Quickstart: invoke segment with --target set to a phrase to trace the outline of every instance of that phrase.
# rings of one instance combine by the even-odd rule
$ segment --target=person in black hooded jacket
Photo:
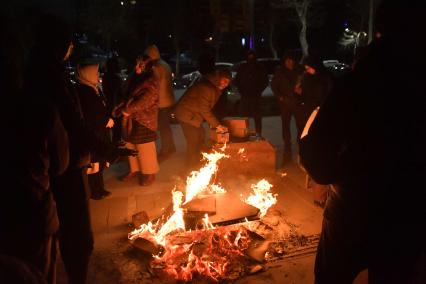
[[[68,134],[70,149],[70,160],[69,165],[64,173],[52,179],[51,184],[55,200],[57,204],[57,209],[60,225],[59,241],[61,254],[70,283],[86,283],[89,259],[93,248],[93,235],[91,229],[87,179],[84,173],[90,161],[90,153],[96,151],[102,153],[111,162],[117,159],[119,155],[130,155],[134,152],[126,149],[118,149],[114,146],[99,139],[89,130],[84,121],[79,100],[65,74],[64,61],[70,54],[72,50],[72,35],[70,27],[63,19],[50,15],[41,15],[36,26],[35,43],[30,53],[25,80],[25,88],[34,95],[49,101],[58,109],[60,117]]]
[[[75,87],[81,106],[85,122],[90,131],[100,140],[110,144],[111,140],[109,130],[114,126],[114,122],[109,113],[106,100],[102,92],[98,86],[99,82],[99,63],[90,58],[83,57],[78,64],[77,69],[77,82]],[[103,171],[108,165],[106,158],[102,154],[95,151],[91,153],[91,166],[87,170],[91,198],[97,200],[101,199],[110,195],[112,193],[105,189],[103,177]]]
[[[2,161],[7,165],[2,171],[2,203],[0,207],[0,222],[2,226],[0,237],[0,254],[9,259],[17,258],[18,262],[27,267],[22,273],[37,272],[48,283],[55,283],[56,252],[57,240],[55,236],[59,226],[55,202],[52,193],[51,180],[62,174],[66,169],[69,163],[69,147],[68,136],[57,108],[53,101],[40,90],[18,82],[24,82],[22,72],[13,72],[22,69],[17,66],[6,66],[11,80],[2,85],[5,96],[4,101],[6,106],[1,114],[8,140],[8,148],[3,151]],[[58,60],[64,60],[68,55],[69,41],[60,53],[56,54]],[[9,65],[14,62],[14,54],[9,50],[6,54],[9,58]],[[31,275],[20,275],[24,277],[31,278]],[[14,43],[8,42],[3,44],[9,45]],[[2,68],[5,61],[1,60]],[[1,282],[7,280],[2,277]]]
[[[352,283],[359,272],[368,268],[368,283],[390,284],[397,283],[426,283],[426,211],[424,190],[426,186],[426,129],[424,76],[423,69],[426,63],[425,43],[414,28],[422,25],[426,15],[425,2],[410,2],[395,0],[384,0],[376,13],[377,30],[381,35],[370,43],[367,54],[356,63],[354,70],[340,80],[322,105],[306,136],[301,140],[300,155],[303,164],[314,180],[322,184],[333,184],[326,203],[322,228],[315,264],[315,283]],[[407,60],[406,53],[400,51],[406,48],[407,42],[411,42],[410,49],[415,60]]]

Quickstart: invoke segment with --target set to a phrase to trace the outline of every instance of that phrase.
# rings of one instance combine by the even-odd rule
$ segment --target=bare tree
[[[300,45],[302,49],[303,57],[309,56],[309,46],[307,38],[307,34],[309,26],[317,26],[321,24],[324,17],[324,12],[320,4],[321,0],[281,0],[282,7],[293,10],[295,16],[292,20],[296,22],[300,26],[299,35],[299,39]]]

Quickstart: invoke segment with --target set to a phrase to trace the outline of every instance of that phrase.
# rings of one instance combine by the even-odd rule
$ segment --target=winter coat
[[[69,158],[68,136],[57,110],[51,102],[38,97],[32,93],[28,93],[29,98],[17,101],[13,105],[18,106],[23,115],[10,114],[11,121],[4,120],[9,143],[4,152],[2,159],[6,166],[3,170],[4,179],[3,179],[2,203],[0,207],[0,217],[2,225],[0,240],[4,246],[3,240],[13,238],[13,242],[20,240],[30,233],[32,241],[38,242],[55,233],[59,226],[55,203],[52,196],[51,185],[51,179],[63,173],[68,166]]]
[[[110,118],[107,108],[106,101],[101,92],[97,93],[93,87],[80,83],[75,84],[75,89],[79,99],[85,123],[89,129],[100,141],[104,141],[105,143],[109,143],[110,141],[108,130],[106,126]],[[107,158],[101,156],[99,152],[95,150],[91,154],[91,162],[98,162],[103,161]]]
[[[316,107],[320,106],[330,91],[332,87],[332,81],[328,74],[324,73],[317,73],[313,75],[308,74],[304,74],[301,84],[302,89],[302,93],[299,100],[304,106],[310,114]]]
[[[188,89],[186,91],[176,105],[175,112],[176,118],[182,122],[192,125],[196,127],[200,127],[204,120],[208,122],[211,127],[215,127],[219,125],[219,121],[212,112],[213,107],[217,102],[221,94],[221,91],[218,87],[218,79],[213,75],[206,75],[200,80]]]
[[[175,102],[174,93],[172,83],[172,74],[170,66],[164,61],[160,58],[160,54],[158,49],[155,45],[151,45],[146,48],[145,53],[147,55],[155,62],[153,68],[154,75],[159,85],[159,107],[164,108],[171,107]]]
[[[121,99],[122,95],[122,88],[123,82],[120,76],[116,73],[110,72],[106,72],[108,73],[105,73],[102,79],[102,90],[105,96],[106,100],[108,113],[111,114],[115,106],[117,106]]]
[[[130,79],[128,89],[128,99],[122,111],[130,115],[131,119],[135,120],[139,123],[152,131],[156,131],[158,126],[158,117],[159,95],[159,89],[158,82],[151,72],[146,74],[136,75]]]
[[[252,62],[248,62],[244,63],[238,68],[237,73],[235,80],[235,84],[237,87],[243,98],[246,97],[260,97],[262,93],[269,83],[267,73],[265,67],[260,63],[256,61]]]
[[[290,70],[282,66],[275,71],[273,78],[271,82],[271,87],[274,95],[278,101],[280,105],[284,104],[291,101],[293,102],[295,99],[294,89],[296,84],[299,73],[297,70]]]

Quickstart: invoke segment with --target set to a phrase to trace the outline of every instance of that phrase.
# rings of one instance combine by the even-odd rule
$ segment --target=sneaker
[[[152,185],[155,181],[156,177],[156,174],[145,174],[141,176],[143,177],[141,179],[140,177],[139,184],[142,186],[148,186]]]
[[[120,180],[126,182],[124,181],[128,181],[136,177],[141,173],[139,172],[130,172],[128,173],[124,176],[120,178]]]
[[[94,200],[100,200],[105,198],[106,196],[104,194],[100,193],[94,193],[96,194],[91,194],[90,198]]]
[[[107,197],[111,195],[112,193],[111,192],[104,189],[102,193],[104,197]]]
[[[97,193],[93,193],[90,198],[94,200],[100,200],[105,198],[111,195],[112,194],[111,192],[104,189],[103,190]]]

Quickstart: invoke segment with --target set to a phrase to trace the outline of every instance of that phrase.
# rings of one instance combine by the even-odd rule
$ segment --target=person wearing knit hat
[[[154,75],[159,84],[159,102],[158,125],[158,129],[160,136],[160,148],[158,156],[158,160],[160,163],[170,157],[177,150],[174,142],[172,130],[170,124],[170,120],[173,104],[174,106],[175,100],[172,82],[172,74],[170,66],[165,61],[161,59],[160,53],[156,45],[151,45],[145,48],[144,54],[149,56],[154,63],[153,68]]]

